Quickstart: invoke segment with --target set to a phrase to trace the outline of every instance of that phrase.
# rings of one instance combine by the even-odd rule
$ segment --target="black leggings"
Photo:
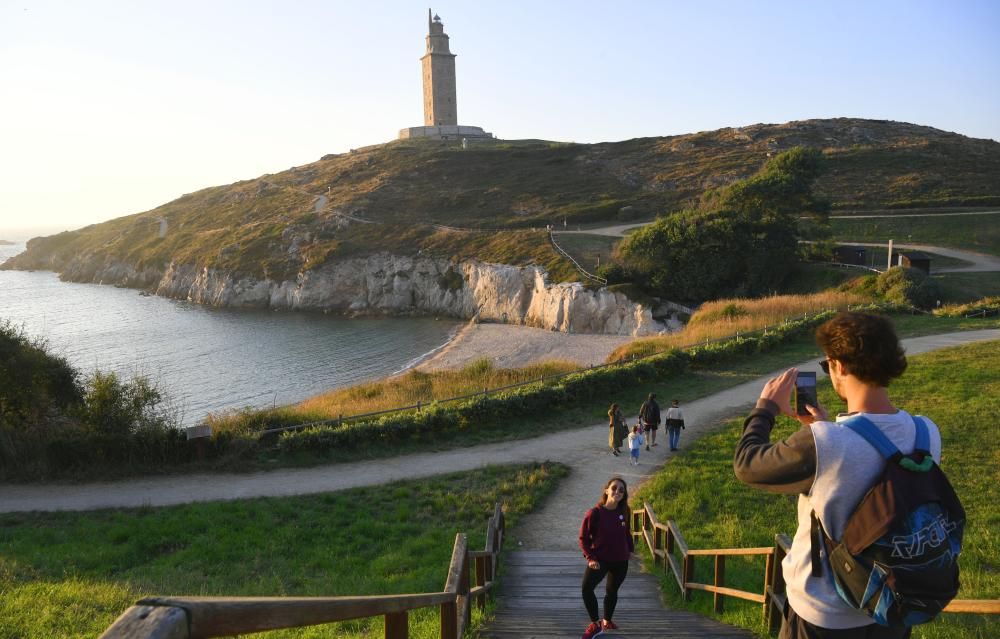
[[[604,619],[611,620],[614,613],[618,597],[617,593],[628,572],[628,560],[613,562],[601,561],[599,569],[593,569],[588,566],[585,571],[582,583],[582,595],[585,606],[592,622],[597,622],[599,619],[597,598],[594,592],[595,588],[607,574],[606,591],[604,599]]]

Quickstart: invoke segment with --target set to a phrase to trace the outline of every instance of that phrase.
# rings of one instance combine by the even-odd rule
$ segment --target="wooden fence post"
[[[779,533],[775,537],[775,550],[774,557],[771,568],[771,582],[772,592],[776,595],[785,596],[785,583],[782,571],[781,564],[785,555],[785,551],[782,542],[790,543],[784,535]],[[768,621],[768,627],[771,631],[775,631],[780,627],[782,620],[782,611],[777,609],[777,604],[776,597],[772,596],[768,611],[769,616]]]
[[[462,562],[461,577],[459,582],[458,591],[459,610],[463,617],[463,622],[461,625],[461,630],[463,634],[468,628],[471,622],[471,607],[470,586],[470,569],[469,554],[466,548],[462,558]]]
[[[385,615],[384,628],[384,635],[385,639],[408,639],[408,615],[407,611],[402,611],[397,613],[389,613]]]
[[[725,555],[715,555],[715,564],[714,585],[717,587],[725,587]],[[724,606],[724,596],[716,591],[714,594],[714,609],[716,613],[722,613]]]
[[[692,590],[686,585],[690,582],[694,582],[694,555],[685,554],[683,557],[683,578],[682,589],[684,601],[690,601]]]
[[[487,557],[483,556],[477,556],[475,559],[476,583],[477,587],[486,585],[487,580],[486,574],[487,570]],[[477,604],[480,610],[484,610],[486,606],[486,597],[485,592],[477,596]]]
[[[654,566],[655,566],[657,561],[656,550],[662,550],[664,547],[663,542],[663,538],[662,529],[658,526],[654,528],[653,532],[654,542],[654,554],[653,552]],[[666,567],[667,561],[665,555],[662,561]]]
[[[444,591],[452,596],[449,601],[441,604],[440,609],[441,639],[459,639],[464,629],[464,624],[460,624],[459,613],[461,613],[463,621],[468,612],[469,586],[468,544],[466,534],[457,533]]]
[[[455,601],[452,601],[441,604],[440,609],[440,618],[441,630],[440,635],[441,639],[458,639],[457,632],[457,607]]]
[[[763,587],[764,597],[763,610],[762,610],[765,626],[769,627],[772,602],[771,588],[772,590],[772,573],[775,562],[775,554],[766,555],[764,579],[764,583]]]

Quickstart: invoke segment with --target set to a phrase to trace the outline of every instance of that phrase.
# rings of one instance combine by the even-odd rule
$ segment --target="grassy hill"
[[[543,226],[650,219],[698,199],[705,190],[751,176],[770,155],[799,145],[820,148],[829,159],[829,169],[816,186],[839,209],[1000,204],[1000,144],[906,123],[853,119],[836,119],[767,124],[684,135],[595,144],[574,144],[526,141],[475,144],[465,151],[455,142],[397,141],[340,154],[275,174],[190,193],[152,210],[30,242],[28,251],[10,262],[7,267],[61,270],[75,261],[117,261],[160,272],[172,261],[280,279],[327,262],[381,251],[434,254],[516,264],[531,263],[548,267],[554,280],[577,279],[571,265],[550,248]],[[442,229],[439,225],[485,230],[478,233]],[[87,269],[79,270],[78,279],[86,279]]]

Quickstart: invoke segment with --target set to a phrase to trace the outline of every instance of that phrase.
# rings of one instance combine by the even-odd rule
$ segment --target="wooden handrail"
[[[335,597],[151,597],[143,599],[127,610],[101,635],[101,639],[199,639],[305,626],[377,616],[385,616],[385,639],[406,639],[408,635],[408,611],[440,605],[442,639],[459,639],[470,624],[473,597],[484,607],[486,594],[495,588],[494,578],[504,534],[505,520],[501,506],[497,503],[487,525],[487,545],[483,551],[469,551],[466,534],[457,533],[444,590],[440,592],[392,595]],[[476,586],[471,587],[470,572],[474,563]]]
[[[755,547],[751,548],[739,548],[717,549],[689,549],[686,554],[693,555],[731,556],[748,555],[765,555],[774,553],[774,547]]]
[[[644,502],[642,508],[632,510],[634,533],[645,542],[657,566],[662,558],[663,570],[671,569],[685,601],[690,600],[692,591],[696,590],[713,593],[715,612],[722,612],[724,597],[732,597],[762,604],[762,613],[766,626],[773,631],[780,625],[786,598],[781,562],[791,549],[792,541],[786,534],[776,534],[774,547],[690,549],[676,522],[670,519],[661,524],[649,502]],[[765,560],[762,594],[725,586],[725,558],[731,556],[763,556]],[[950,613],[1000,614],[1000,599],[955,599],[942,612]],[[714,584],[694,582],[695,558],[709,556],[714,558]],[[679,559],[675,554],[675,550],[679,552]]]
[[[965,599],[954,599],[950,603],[942,612],[951,613],[966,613],[989,614],[1000,614],[1000,599],[987,600]]]

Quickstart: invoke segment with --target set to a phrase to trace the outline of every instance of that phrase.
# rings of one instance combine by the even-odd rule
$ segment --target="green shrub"
[[[929,277],[921,270],[897,266],[887,270],[879,275],[876,280],[876,291],[890,303],[909,305],[926,309],[934,308],[942,295],[937,281]]]
[[[38,427],[44,417],[54,411],[63,412],[82,400],[82,394],[78,384],[78,374],[65,359],[48,353],[45,341],[28,338],[24,330],[3,319],[0,323],[0,429],[7,428],[21,430]]]
[[[95,372],[81,382],[79,373],[63,358],[49,354],[44,342],[30,339],[21,330],[6,322],[0,324],[0,479],[70,476],[95,470],[114,473],[126,469],[148,469],[177,464],[188,458],[186,436],[177,427],[176,416],[169,410],[162,394],[146,377],[137,376],[124,382],[114,373]]]
[[[809,237],[820,237],[826,232],[829,204],[812,194],[812,184],[822,171],[824,160],[821,152],[815,149],[796,148],[780,154],[768,161],[756,175],[707,193],[698,207],[672,213],[640,229],[622,240],[615,259],[628,265],[635,273],[635,281],[642,284],[650,294],[677,300],[699,301],[734,296],[758,295],[779,288],[797,258],[799,233],[805,225],[800,221],[803,215],[810,216]]]
[[[979,300],[965,304],[944,306],[933,311],[935,315],[943,317],[965,317],[980,314],[984,316],[1000,314],[1000,297],[986,297]]]
[[[85,380],[86,391],[81,415],[85,424],[97,434],[124,437],[146,430],[161,428],[169,425],[169,416],[162,411],[163,398],[161,393],[146,377],[138,376],[123,383],[115,373],[105,373],[96,371]]]

